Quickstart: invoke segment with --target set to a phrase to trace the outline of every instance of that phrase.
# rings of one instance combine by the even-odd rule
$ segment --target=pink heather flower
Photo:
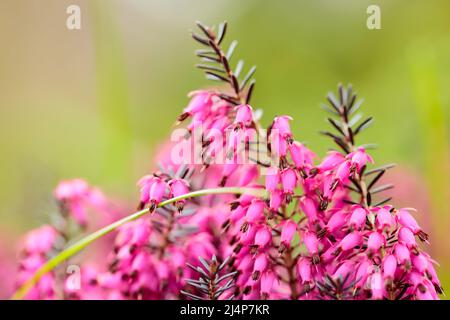
[[[404,209],[401,209],[397,211],[396,216],[395,216],[398,222],[403,226],[409,229],[416,235],[418,235],[421,240],[426,241],[428,240],[428,235],[424,232],[422,230],[419,226],[417,222],[414,218],[408,211]]]
[[[85,195],[88,191],[89,188],[87,183],[83,180],[79,179],[73,179],[75,180],[65,181],[61,182],[57,187],[54,192],[55,197],[59,200],[67,200],[73,198],[81,197]]]
[[[379,230],[382,230],[390,228],[394,224],[394,220],[391,213],[387,210],[384,208],[379,208],[376,210],[372,210],[376,212],[376,223]]]
[[[342,239],[342,240],[339,245],[340,248],[344,251],[350,250],[361,245],[363,239],[361,233],[357,232],[353,232],[348,234]]]
[[[332,278],[339,279],[345,280],[343,279],[352,280],[347,278],[352,272],[353,271],[355,266],[353,261],[351,261],[347,260],[340,265],[334,273]]]
[[[346,161],[339,165],[335,174],[335,178],[338,182],[342,183],[348,180],[349,177],[351,172],[350,170],[351,166],[351,163],[348,161]]]
[[[158,178],[153,182],[149,192],[150,208],[150,212],[153,212],[158,204],[162,199],[164,196],[166,191],[166,187],[167,187],[165,182]]]
[[[189,185],[185,180],[181,179],[173,179],[168,182],[172,197],[178,197],[187,194],[189,191]],[[183,209],[186,200],[178,200],[175,204],[177,207],[180,213]]]
[[[300,205],[301,208],[308,220],[310,224],[315,224],[318,220],[317,210],[317,206],[312,199],[306,197],[301,200]]]
[[[284,192],[289,195],[293,194],[295,188],[297,183],[297,176],[294,170],[290,168],[286,168],[288,169],[284,169],[281,173],[281,178],[283,189]]]
[[[149,202],[150,189],[152,185],[158,178],[153,175],[147,175],[143,177],[137,183],[140,188],[140,198],[141,206],[144,205]]]
[[[249,105],[240,105],[236,107],[236,112],[235,123],[239,125],[240,128],[250,125],[253,120],[253,114],[252,107]]]
[[[327,221],[326,229],[328,233],[333,233],[339,230],[345,225],[347,218],[347,213],[342,210],[340,210],[332,215],[328,222]]]
[[[240,220],[246,215],[246,210],[243,206],[239,205],[233,210],[232,211],[230,217],[231,222],[235,223],[236,222]]]
[[[62,181],[56,188],[54,192],[54,197],[58,200],[62,210],[66,214],[73,218],[81,227],[87,227],[87,214],[90,208],[97,210],[104,217],[111,216],[112,212],[104,195],[99,189],[89,186],[87,182],[81,179],[74,179],[72,180]]]
[[[21,248],[23,255],[20,262],[19,271],[17,277],[17,286],[23,285],[46,261],[48,256],[53,249],[58,235],[57,231],[53,227],[46,225],[30,232],[26,235]],[[56,285],[54,273],[49,273],[42,277],[38,283],[26,296],[27,299],[51,299],[55,298],[55,287]]]
[[[284,198],[283,192],[280,190],[275,190],[271,192],[270,197],[269,206],[271,211],[273,212],[277,212],[281,206],[283,202]]]
[[[57,238],[58,234],[56,230],[51,226],[46,225],[34,230],[27,234],[25,238],[23,247],[24,251],[28,253],[32,253],[45,254],[51,250]]]
[[[383,277],[392,281],[392,279],[394,279],[395,272],[397,267],[397,260],[395,256],[391,254],[389,255],[387,255],[383,260]]]
[[[410,255],[410,251],[407,246],[399,243],[395,245],[394,249],[394,253],[397,259],[399,264],[404,265],[409,268],[410,264],[411,264]]]
[[[345,157],[340,153],[335,151],[332,151],[328,153],[327,157],[325,157],[321,164],[320,163],[317,167],[321,172],[326,171],[328,171],[337,168],[341,163],[345,161]]]
[[[415,268],[420,272],[423,273],[427,270],[428,266],[428,260],[425,256],[424,254],[420,253],[416,255],[413,255],[412,259],[412,263]]]
[[[364,259],[363,261],[358,264],[356,271],[356,277],[355,275],[356,281],[355,288],[358,289],[364,286],[365,285],[368,278],[371,273],[373,267],[371,263],[368,260]]]
[[[270,271],[264,273],[261,278],[261,293],[263,298],[266,299],[267,299],[271,291],[275,281],[275,276],[272,271],[271,273]]]
[[[245,231],[241,228],[241,232],[242,231],[244,231],[240,239],[241,243],[244,245],[250,245],[254,242],[257,229],[257,227],[250,225]]]
[[[319,245],[318,247],[319,241],[315,233],[311,232],[305,232],[303,235],[303,240],[305,244],[307,251],[311,254],[309,255],[314,256],[318,255],[319,249]]]
[[[367,154],[364,148],[360,147],[357,151],[351,153],[346,157],[350,159],[352,165],[356,170],[358,173],[361,169],[361,168],[367,164],[367,162],[374,163],[374,162],[371,156]]]
[[[381,273],[375,272],[377,273],[372,274],[370,282],[370,287],[372,295],[372,299],[376,300],[380,300],[383,299],[384,295],[384,282]]]
[[[269,167],[271,168],[268,168],[266,173],[265,182],[266,190],[270,192],[274,191],[278,186],[281,180],[281,177],[278,168],[274,167]]]
[[[284,248],[289,248],[292,240],[295,234],[297,229],[297,225],[294,221],[290,220],[286,220],[283,225],[282,227],[280,240],[281,242],[279,251],[281,252],[284,251]]]
[[[366,211],[366,210],[360,207],[356,207],[350,216],[349,221],[350,226],[358,230],[365,226],[367,214]]]
[[[251,222],[255,222],[258,221],[263,218],[265,203],[260,200],[256,199],[252,201],[247,210],[246,217],[247,221]]]
[[[267,227],[262,227],[258,229],[255,235],[254,244],[259,247],[264,247],[271,242],[272,238],[272,234],[269,228]]]
[[[369,234],[367,242],[367,249],[372,253],[377,253],[385,243],[385,238],[383,235],[376,231],[374,231]]]
[[[314,154],[302,144],[298,141],[294,141],[293,143],[288,146],[291,156],[292,160],[297,168],[299,169],[304,167],[305,166],[311,166],[313,163]]]
[[[188,105],[184,110],[184,113],[179,117],[179,121],[182,121],[188,117],[198,114],[202,114],[210,111],[213,101],[212,100],[212,93],[205,91],[197,91],[190,94],[192,98]]]
[[[399,230],[398,234],[398,238],[399,242],[405,245],[410,249],[418,247],[413,233],[410,229],[403,227]]]
[[[283,116],[279,116],[274,119],[273,123],[272,130],[276,129],[281,136],[281,137],[287,140],[292,140],[292,133],[290,127],[289,121],[291,121],[292,117],[284,115]]]
[[[252,279],[256,281],[257,280],[259,279],[262,272],[265,271],[268,265],[268,259],[266,253],[261,253],[263,254],[259,254],[255,259],[253,270]]]
[[[129,239],[129,243],[139,246],[143,245],[147,243],[150,236],[151,230],[149,224],[144,220],[139,220],[134,223],[134,229],[133,227],[131,238]]]
[[[132,272],[137,273],[144,271],[147,267],[151,261],[150,258],[149,254],[143,251],[138,253],[137,253],[133,260],[131,264],[131,268]]]
[[[303,284],[308,283],[312,281],[312,273],[311,264],[310,260],[303,257],[304,258],[300,258],[297,264],[297,272],[301,279]]]
[[[332,198],[335,192],[336,186],[336,181],[333,177],[333,176],[332,172],[328,174],[324,174],[323,179],[322,194],[322,198],[323,198],[321,202],[323,202],[327,204],[323,209],[324,210],[328,207],[328,203]]]

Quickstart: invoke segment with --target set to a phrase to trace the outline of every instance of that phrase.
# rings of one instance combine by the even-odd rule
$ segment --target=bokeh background
[[[122,200],[135,203],[137,195],[135,181],[152,167],[152,157],[160,142],[170,134],[175,118],[187,102],[186,92],[209,84],[200,71],[193,68],[196,61],[193,52],[197,47],[188,34],[196,19],[212,25],[226,19],[230,23],[226,42],[236,38],[239,42],[235,56],[258,66],[253,106],[264,109],[264,122],[279,113],[292,115],[295,120],[295,136],[323,155],[331,143],[317,132],[327,127],[320,105],[328,91],[335,89],[338,82],[351,83],[364,99],[363,112],[376,118],[375,126],[361,135],[362,143],[377,143],[380,147],[372,152],[378,164],[394,162],[400,165],[383,179],[396,184],[393,202],[397,205],[419,208],[418,217],[432,237],[432,246],[428,249],[441,264],[438,270],[445,288],[450,288],[449,132],[450,94],[450,2],[411,0],[344,1],[324,0],[293,1],[185,0],[91,0],[1,0],[0,8],[0,257],[11,255],[20,234],[47,221],[49,213],[55,210],[51,190],[62,179],[81,177],[102,188],[106,193]],[[381,6],[381,30],[368,30],[366,9],[370,3]],[[81,30],[68,30],[66,9],[71,3],[81,7]]]

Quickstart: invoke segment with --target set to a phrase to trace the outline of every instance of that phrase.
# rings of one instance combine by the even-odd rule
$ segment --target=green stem
[[[134,213],[94,232],[71,245],[49,260],[36,271],[33,276],[28,279],[13,295],[11,299],[16,300],[23,299],[26,295],[39,281],[43,276],[57,267],[61,263],[73,256],[98,239],[115,230],[126,223],[137,219],[149,212],[148,208]],[[216,188],[199,190],[180,196],[169,199],[159,203],[158,207],[162,207],[180,200],[206,195],[217,194],[252,194],[258,197],[263,197],[267,195],[265,189],[238,187],[224,187],[222,188]]]

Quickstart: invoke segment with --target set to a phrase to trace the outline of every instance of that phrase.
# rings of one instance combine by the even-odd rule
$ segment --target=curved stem
[[[137,219],[148,213],[150,209],[146,208],[123,218],[92,233],[71,245],[49,260],[43,265],[15,292],[11,298],[15,300],[24,298],[29,291],[34,287],[44,275],[51,271],[61,263],[73,256],[98,239],[115,230],[126,223]],[[258,197],[263,197],[267,195],[265,189],[238,187],[224,187],[222,188],[216,188],[199,190],[166,200],[158,204],[158,207],[162,207],[180,200],[212,194],[252,194]]]

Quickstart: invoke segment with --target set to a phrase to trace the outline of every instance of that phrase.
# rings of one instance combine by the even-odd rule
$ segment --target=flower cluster
[[[77,230],[85,230],[88,226],[88,213],[91,209],[99,219],[93,219],[93,228],[111,221],[116,217],[116,212],[110,205],[101,191],[97,188],[89,186],[84,180],[78,179],[74,179],[61,182],[55,189],[54,196],[60,209],[54,224],[50,225],[45,225],[29,232],[24,238],[21,245],[20,254],[20,261],[16,285],[19,286],[26,282],[45,262],[60,251],[71,238],[75,237]],[[65,281],[57,281],[62,275],[52,272],[43,276],[27,297],[31,299],[52,299],[70,296],[70,286],[63,285],[59,286],[59,283]]]
[[[200,151],[193,160],[192,154],[178,155],[189,161],[182,163],[173,160],[174,143],[168,144],[157,158],[162,160],[160,169],[138,180],[140,193],[138,209],[148,214],[118,227],[103,269],[82,265],[79,289],[67,286],[73,279],[66,279],[63,289],[66,298],[85,299],[306,299],[437,299],[442,290],[430,256],[421,249],[420,242],[428,243],[428,236],[419,226],[409,208],[396,208],[389,204],[390,199],[376,199],[392,185],[376,185],[390,165],[369,169],[375,162],[368,153],[369,146],[356,145],[356,137],[371,124],[371,118],[361,121],[356,111],[361,105],[350,87],[339,86],[338,98],[330,93],[328,110],[334,115],[328,119],[336,133],[324,132],[338,147],[320,160],[309,148],[295,138],[291,128],[294,119],[286,115],[276,116],[265,131],[259,122],[260,112],[249,105],[255,83],[252,79],[254,67],[242,78],[243,63],[239,62],[234,70],[229,66],[235,43],[225,53],[221,46],[227,24],[220,24],[217,35],[212,28],[197,23],[203,35],[194,33],[193,38],[206,48],[196,52],[205,63],[198,65],[210,79],[221,81],[230,87],[196,91],[190,94],[191,100],[177,121],[185,123],[187,131],[180,143],[184,152],[199,143]],[[108,203],[100,192],[79,179],[61,183],[54,193],[64,213],[81,226],[87,225],[86,207],[92,207],[101,212],[108,212]],[[51,255],[62,232],[57,228],[46,226],[29,234],[24,246],[19,283],[28,278]],[[28,298],[57,298],[58,280],[54,272],[46,275],[34,288]],[[205,192],[202,197],[194,198],[189,196],[196,192]],[[216,191],[227,187],[234,191],[226,193]]]

